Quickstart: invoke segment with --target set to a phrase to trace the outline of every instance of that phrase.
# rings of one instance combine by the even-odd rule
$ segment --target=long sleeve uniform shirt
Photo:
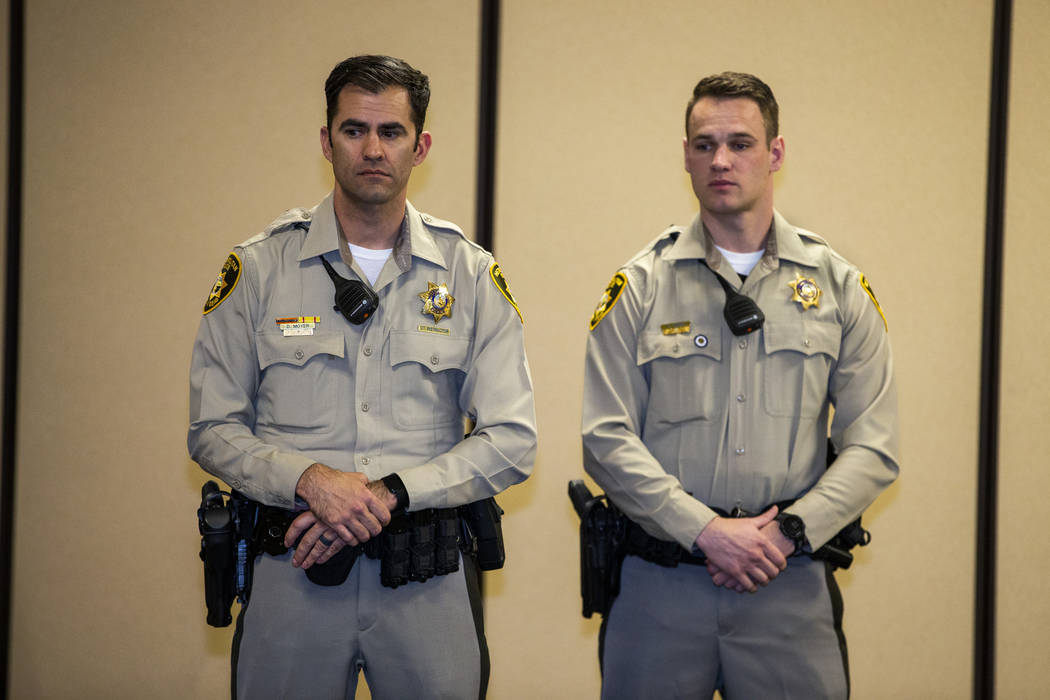
[[[459,505],[493,495],[529,476],[535,452],[536,428],[531,379],[524,349],[522,317],[492,256],[465,238],[457,227],[408,207],[393,254],[377,277],[378,310],[362,325],[351,325],[333,306],[334,286],[319,257],[323,256],[343,278],[366,280],[340,233],[330,195],[313,210],[290,210],[258,235],[235,248],[213,290],[194,345],[191,368],[189,452],[202,468],[260,502],[291,509],[299,476],[315,461],[343,471],[363,472],[371,481],[397,472],[407,489],[411,510]]]
[[[582,425],[585,469],[627,515],[652,535],[692,549],[699,534],[716,515],[712,506],[728,511],[737,506],[752,513],[779,501],[798,499],[787,511],[802,517],[810,546],[816,549],[858,516],[899,474],[897,403],[890,344],[884,317],[863,275],[816,235],[793,226],[776,212],[763,257],[743,282],[714,247],[698,216],[690,226],[669,228],[620,269],[593,318],[586,351]],[[757,302],[767,319],[760,330],[739,337],[732,334],[722,314],[726,296],[713,271]],[[831,414],[831,437],[839,453],[831,468],[826,468],[828,425]]]

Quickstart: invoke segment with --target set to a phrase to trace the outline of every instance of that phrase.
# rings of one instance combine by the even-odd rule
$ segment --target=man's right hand
[[[785,556],[760,529],[775,518],[778,509],[774,506],[758,516],[747,518],[714,518],[697,537],[696,544],[708,558],[708,569],[715,584],[739,591],[755,592],[758,586],[765,586],[788,565]]]
[[[390,512],[386,505],[367,487],[368,479],[364,474],[356,472],[343,472],[315,462],[302,473],[295,492],[308,503],[311,511],[322,524],[333,531],[347,544],[353,546],[364,542],[381,532],[383,526],[390,522]],[[286,545],[291,546],[298,535],[290,529],[286,537]]]

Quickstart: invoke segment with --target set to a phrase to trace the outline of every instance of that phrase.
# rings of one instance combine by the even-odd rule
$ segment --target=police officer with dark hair
[[[773,176],[786,157],[776,102],[769,87],[751,74],[725,73],[700,80],[687,107],[683,158],[701,209],[691,224],[667,229],[616,273],[592,318],[586,354],[582,428],[585,468],[630,521],[618,595],[602,625],[603,698],[711,697],[717,688],[725,698],[845,698],[849,688],[841,599],[829,563],[809,557],[857,518],[898,475],[897,399],[889,338],[883,314],[864,276],[818,236],[788,223],[773,207]],[[827,466],[829,416],[830,436],[839,455]]]
[[[334,173],[335,188],[317,207],[286,212],[259,234],[234,247],[207,300],[192,358],[189,450],[194,460],[257,504],[299,512],[285,534],[286,554],[258,556],[250,599],[238,618],[233,651],[233,690],[236,698],[351,698],[362,670],[374,698],[463,698],[484,696],[488,675],[488,653],[482,626],[477,574],[472,555],[417,575],[409,567],[393,575],[375,546],[393,516],[403,522],[416,557],[418,532],[439,537],[452,509],[488,498],[530,475],[537,435],[530,375],[524,351],[522,317],[497,263],[453,224],[417,211],[405,198],[409,177],[431,148],[431,134],[422,130],[430,91],[427,77],[398,58],[360,55],[337,65],[326,83],[327,123],[320,131],[320,146]],[[307,577],[304,573],[342,560],[353,564],[339,575]]]

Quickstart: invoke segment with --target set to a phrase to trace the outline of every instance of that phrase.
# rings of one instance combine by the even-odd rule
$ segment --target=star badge
[[[793,293],[792,301],[799,302],[804,310],[814,306],[819,308],[819,301],[822,294],[822,290],[817,285],[813,278],[804,278],[799,274],[794,281],[788,284]]]
[[[423,301],[422,315],[432,315],[435,322],[445,317],[451,317],[452,306],[455,300],[448,290],[446,284],[435,284],[428,281],[428,289],[418,295]]]

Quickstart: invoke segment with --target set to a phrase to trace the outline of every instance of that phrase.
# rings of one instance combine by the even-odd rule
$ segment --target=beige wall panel
[[[230,630],[206,627],[195,515],[204,474],[186,456],[188,360],[203,302],[229,250],[288,208],[316,204],[331,187],[330,169],[320,152],[318,134],[324,118],[323,82],[333,64],[353,53],[377,52],[398,54],[431,75],[434,96],[428,121],[436,144],[417,176],[410,196],[422,209],[470,225],[472,219],[476,96],[477,11],[473,3],[420,1],[359,5],[342,2],[60,2],[29,3],[25,253],[11,697],[24,698],[219,698],[228,696]]]
[[[1045,591],[1050,545],[1040,531],[1039,515],[1050,490],[1047,457],[1050,452],[1050,407],[1050,374],[1047,370],[1047,349],[1050,345],[1050,328],[1038,319],[1050,293],[1050,280],[1045,273],[1050,262],[1045,234],[1046,198],[1050,183],[1046,167],[1050,154],[1045,134],[1050,101],[1045,88],[1050,75],[1050,49],[1043,35],[1050,24],[1050,6],[1041,0],[1020,0],[1015,3],[1010,109],[1005,242],[1001,403],[997,650],[997,698],[1043,698],[1050,683],[1050,670],[1045,659],[1050,642],[1050,607]]]
[[[599,683],[596,655],[597,620],[581,619],[575,517],[565,495],[566,480],[582,475],[578,434],[582,362],[587,320],[614,270],[670,223],[687,223],[697,207],[682,165],[683,109],[696,79],[727,68],[754,72],[769,81],[781,102],[788,165],[778,177],[777,205],[794,222],[824,235],[868,274],[886,311],[894,341],[904,433],[902,479],[870,509],[866,522],[875,538],[851,571],[842,574],[855,698],[959,698],[969,693],[972,615],[973,529],[984,173],[991,14],[987,2],[927,3],[742,2],[727,4],[658,1],[645,4],[596,1],[505,3],[496,249],[525,313],[540,418],[540,450],[534,478],[507,496],[508,568],[496,576],[488,597],[491,639],[522,639],[519,649],[494,649],[493,697],[531,697],[557,688],[557,697],[595,697]]]

